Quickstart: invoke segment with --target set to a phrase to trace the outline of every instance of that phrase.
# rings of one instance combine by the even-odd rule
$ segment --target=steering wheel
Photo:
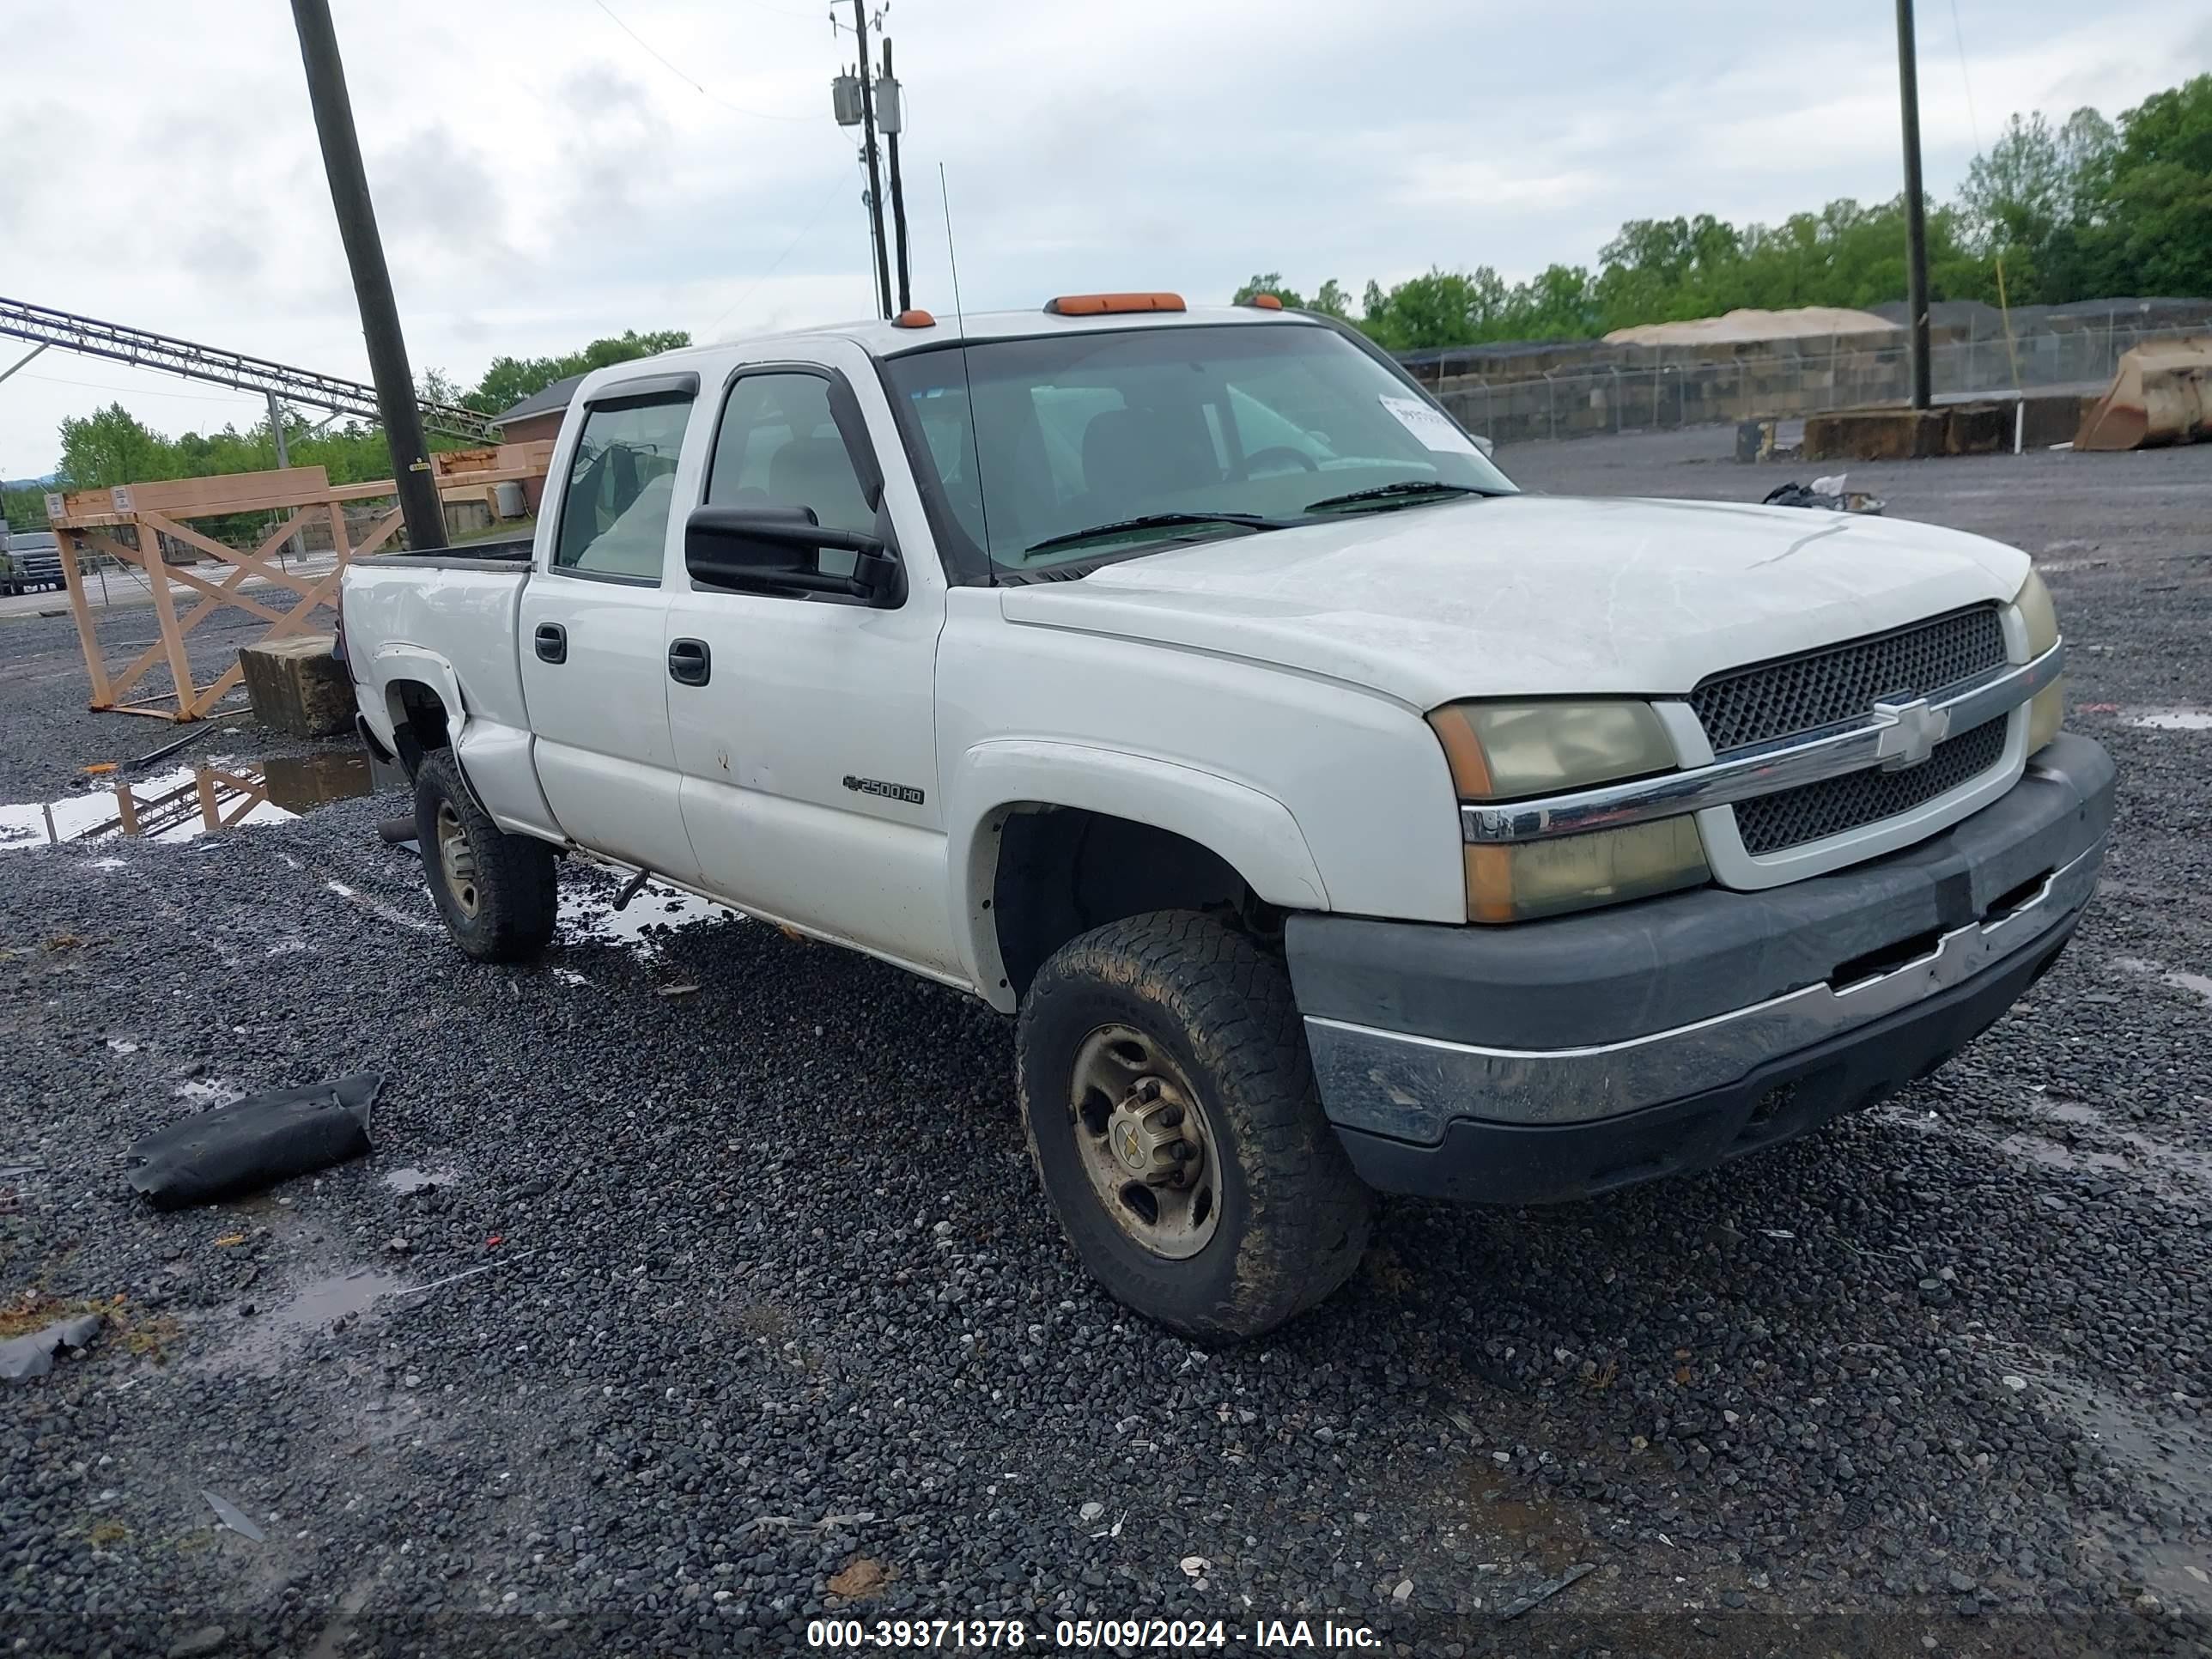
[[[1318,473],[1318,464],[1312,457],[1292,447],[1286,445],[1276,445],[1264,447],[1244,456],[1244,473],[1249,477],[1253,474],[1258,463],[1272,459],[1290,460],[1308,472]]]

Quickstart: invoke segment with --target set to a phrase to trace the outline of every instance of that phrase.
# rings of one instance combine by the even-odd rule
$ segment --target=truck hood
[[[1987,539],[1929,525],[1802,509],[1675,501],[1504,495],[1389,512],[1180,548],[1104,566],[1079,580],[1000,589],[1006,619],[1257,660],[1369,688],[1424,709],[1456,698],[1560,694],[1684,695],[1714,672],[1887,629],[1973,603],[2010,600],[2031,568],[2025,554]]]

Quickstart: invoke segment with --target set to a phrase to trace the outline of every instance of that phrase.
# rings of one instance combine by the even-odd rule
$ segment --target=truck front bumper
[[[1948,830],[1899,854],[1759,893],[1709,888],[1607,910],[1505,927],[1450,927],[1304,914],[1291,918],[1285,945],[1323,1103],[1362,1178],[1378,1189],[1493,1203],[1555,1202],[1699,1168],[1792,1138],[1927,1074],[1993,1022],[2057,959],[2094,889],[2112,810],[2113,767],[2101,747],[2069,733],[2040,751],[2007,795]]]

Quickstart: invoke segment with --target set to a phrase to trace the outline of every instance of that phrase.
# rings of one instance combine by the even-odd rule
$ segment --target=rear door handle
[[[542,660],[550,664],[565,663],[567,653],[567,636],[564,626],[552,623],[540,623],[534,630],[534,647],[537,656]]]
[[[708,683],[711,674],[711,652],[706,642],[696,639],[682,638],[672,641],[668,648],[668,667],[671,677],[678,683],[689,685],[702,685]]]

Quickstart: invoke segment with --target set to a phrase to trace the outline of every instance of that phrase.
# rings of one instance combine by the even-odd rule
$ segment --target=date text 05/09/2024
[[[1298,1650],[1372,1650],[1382,1648],[1383,1637],[1365,1625],[1334,1620],[1261,1620],[1240,1626],[1222,1620],[1146,1619],[1061,1619],[1048,1628],[1032,1628],[1022,1620],[977,1619],[908,1619],[867,1620],[847,1618],[811,1620],[806,1630],[807,1646],[821,1650],[913,1650],[1037,1649],[1047,1653],[1115,1649],[1170,1652],[1212,1650],[1282,1651]]]

